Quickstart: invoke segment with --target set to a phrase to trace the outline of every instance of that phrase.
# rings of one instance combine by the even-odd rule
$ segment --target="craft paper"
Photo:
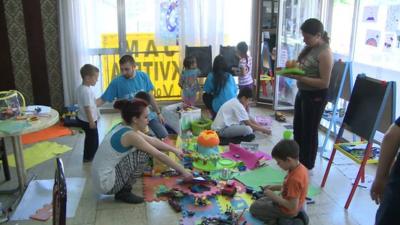
[[[258,161],[264,156],[257,155],[243,148],[238,145],[233,144],[229,144],[229,151],[222,153],[221,156],[235,161],[241,161],[245,164],[247,168],[252,169],[256,168]]]

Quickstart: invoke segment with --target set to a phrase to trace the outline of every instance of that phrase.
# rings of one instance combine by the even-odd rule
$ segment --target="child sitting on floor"
[[[272,151],[272,157],[276,160],[279,167],[288,172],[282,185],[268,185],[264,187],[264,194],[265,196],[255,201],[250,207],[250,211],[253,216],[269,224],[277,224],[282,225],[286,224],[301,225],[308,225],[308,217],[302,209],[306,198],[308,187],[308,170],[299,161],[299,145],[293,140],[282,140],[275,145]],[[282,191],[279,195],[274,193],[274,191]]]
[[[162,139],[166,138],[168,136],[168,132],[166,128],[160,121],[158,117],[155,112],[150,108],[152,107],[148,107],[149,111],[148,116],[148,120],[149,124],[143,132],[146,134],[149,134],[149,126],[152,129],[150,134],[152,137],[152,133],[157,137],[157,138]],[[135,98],[138,99],[143,100],[146,104],[150,105],[151,100],[151,96],[146,92],[142,91],[136,93]]]
[[[258,131],[262,132],[266,134],[271,134],[271,130],[268,128],[262,126],[251,118],[247,110],[245,109],[249,107],[250,100],[252,97],[252,90],[248,88],[242,88],[236,98],[233,98],[224,103],[220,108],[212,125],[212,129],[216,131],[220,138],[220,145],[226,145],[232,143],[238,144],[242,141],[249,142],[255,138],[254,131]]]

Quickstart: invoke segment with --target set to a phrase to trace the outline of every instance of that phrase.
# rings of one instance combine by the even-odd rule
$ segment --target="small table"
[[[23,153],[23,145],[21,139],[21,135],[41,130],[49,127],[53,125],[59,121],[59,114],[55,109],[51,109],[49,114],[46,114],[46,116],[38,116],[38,120],[30,122],[30,126],[25,128],[19,132],[10,134],[6,133],[0,131],[0,137],[3,137],[5,139],[5,143],[10,142],[12,143],[13,152],[15,156],[16,167],[18,179],[18,188],[21,193],[23,193],[25,188],[26,182],[26,173],[24,164]]]

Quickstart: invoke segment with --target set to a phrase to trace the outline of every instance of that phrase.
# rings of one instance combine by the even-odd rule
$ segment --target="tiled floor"
[[[163,202],[148,203],[137,205],[132,205],[115,202],[112,196],[100,198],[93,193],[90,175],[90,164],[82,164],[82,158],[83,134],[77,134],[72,136],[59,138],[54,141],[73,147],[73,150],[62,156],[67,177],[86,177],[86,184],[75,217],[67,220],[67,224],[80,225],[104,225],[147,224],[166,225],[179,223],[180,215],[172,211],[167,203]],[[311,220],[310,225],[355,225],[360,224],[365,225],[373,223],[377,207],[370,199],[368,189],[358,188],[349,209],[345,210],[344,205],[350,191],[352,171],[359,167],[343,158],[338,165],[333,166],[326,186],[319,195],[315,197],[315,204],[307,206],[307,211]],[[260,143],[260,149],[270,153],[273,146],[281,137],[284,129],[283,124],[273,121],[273,134],[269,136],[257,134],[256,142]],[[35,179],[52,179],[54,172],[54,162],[50,160],[29,170],[27,174],[36,175]],[[326,160],[318,157],[315,168],[311,177],[311,181],[316,187],[320,184],[327,162]],[[104,114],[99,124],[101,140],[106,130],[119,115],[113,114]],[[265,108],[251,108],[252,115],[269,115],[273,112]],[[6,223],[23,225],[34,224],[52,224],[51,220],[46,222],[28,221],[13,221]],[[0,201],[5,205],[9,205],[17,196],[0,195]],[[12,170],[14,179],[10,182],[0,183],[0,189],[16,186],[16,174]],[[140,193],[142,186],[141,182],[137,182],[134,187],[134,192]],[[374,175],[376,167],[368,165],[367,174]],[[292,120],[289,115],[287,125]],[[276,166],[271,160],[271,165]],[[0,180],[5,180],[1,176]]]

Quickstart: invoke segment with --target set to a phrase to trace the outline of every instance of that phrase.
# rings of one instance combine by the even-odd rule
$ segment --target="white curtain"
[[[180,45],[182,50],[184,51],[185,45],[192,46],[206,46],[211,45],[213,58],[219,53],[219,48],[224,42],[224,18],[225,0],[197,0],[185,1],[181,0],[180,3],[181,16],[180,21],[181,25],[180,36]]]
[[[82,81],[79,70],[82,65],[88,62],[88,56],[86,48],[88,35],[87,34],[87,25],[84,10],[84,1],[78,0],[59,0],[60,37],[62,72],[64,95],[64,103],[67,107],[75,102],[75,93],[76,89]]]

